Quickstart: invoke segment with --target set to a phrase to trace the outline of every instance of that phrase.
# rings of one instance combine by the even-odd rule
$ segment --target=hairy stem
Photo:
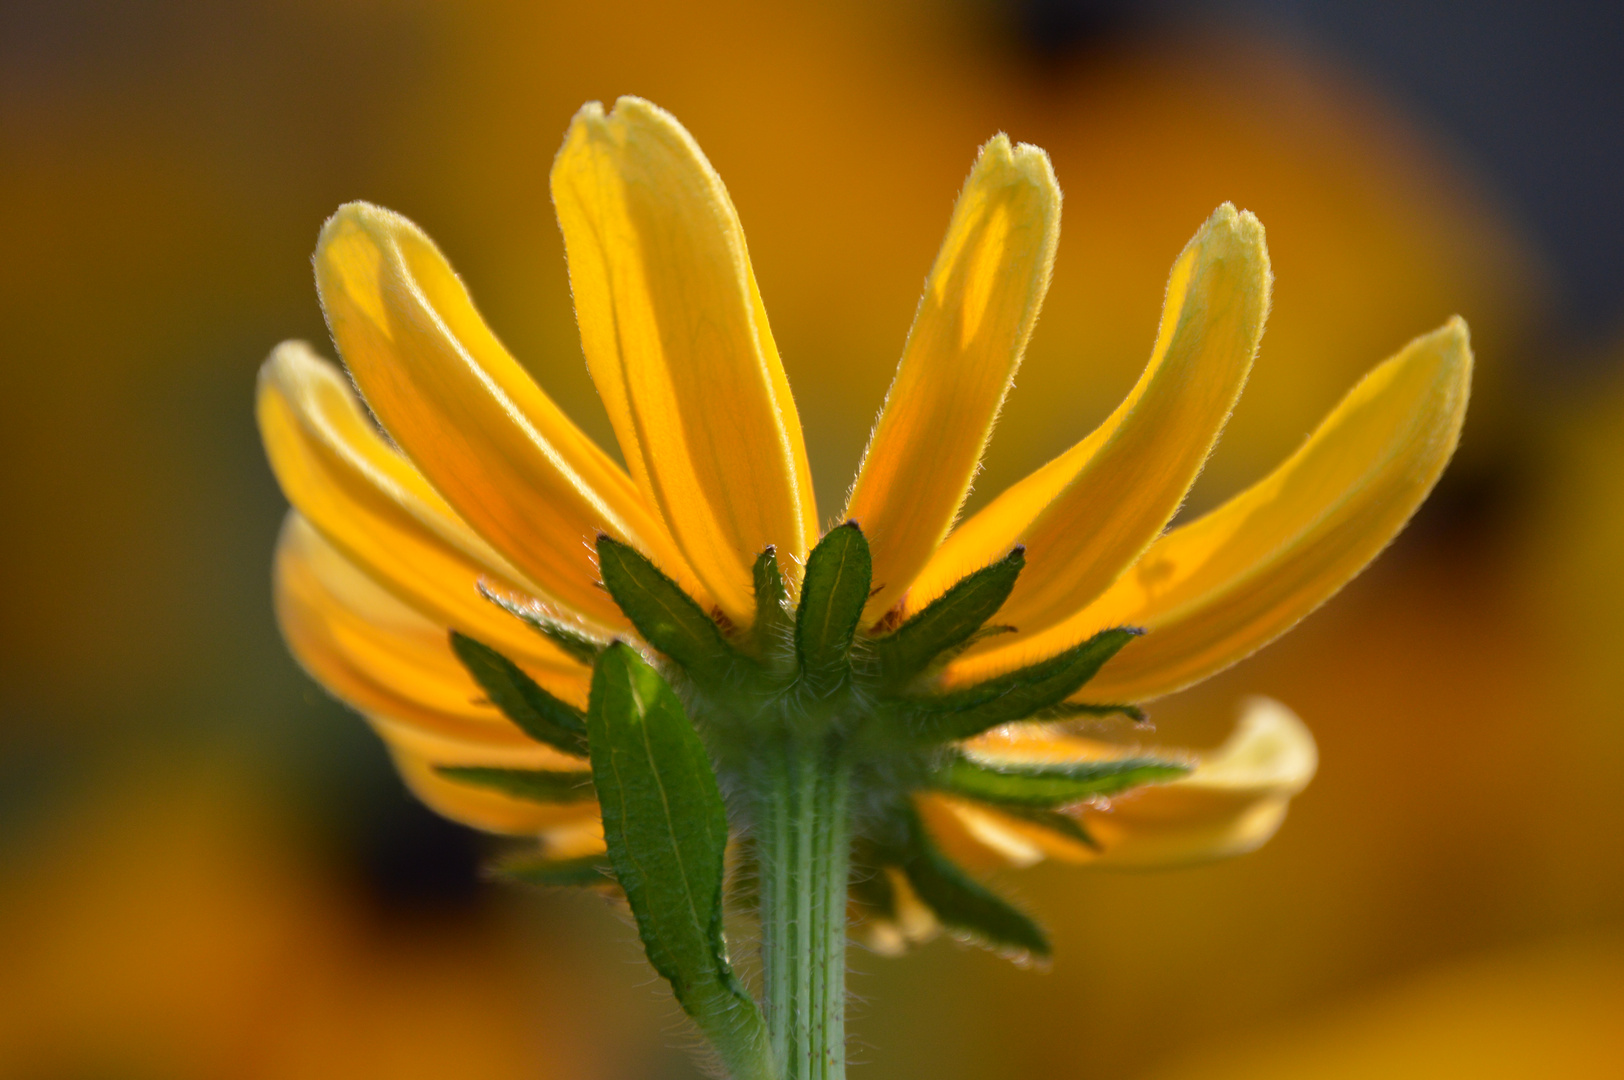
[[[845,1080],[845,967],[847,887],[850,861],[849,778],[843,763],[820,748],[799,744],[789,747],[769,772],[760,805],[758,844],[765,1005],[773,1052],[784,1080]]]

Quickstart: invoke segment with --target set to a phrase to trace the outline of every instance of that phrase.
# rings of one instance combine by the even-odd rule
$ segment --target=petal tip
[[[646,98],[633,95],[624,95],[617,98],[612,109],[604,113],[600,104],[595,120],[607,129],[614,129],[621,138],[631,138],[638,132],[662,132],[689,144],[692,152],[703,157],[688,131],[672,113]]]
[[[256,383],[256,393],[261,396],[272,390],[285,388],[331,365],[306,342],[300,339],[289,339],[276,345],[259,368]]]
[[[1318,761],[1317,745],[1309,729],[1291,709],[1273,698],[1253,696],[1242,700],[1240,717],[1232,734],[1222,745],[1210,754],[1192,777],[1196,776],[1209,785],[1227,780],[1241,782],[1248,786],[1268,786],[1285,795],[1295,795],[1306,787],[1317,771]]]
[[[617,98],[611,115],[620,115],[631,114],[643,117],[669,118],[671,114],[651,101],[638,95],[622,95]]]
[[[1043,190],[1058,199],[1060,192],[1050,157],[1044,149],[1033,144],[1012,142],[1006,133],[1000,132],[980,147],[972,173],[977,174],[1004,174],[1007,182],[1023,183]]]
[[[1451,348],[1459,353],[1470,363],[1472,355],[1469,326],[1461,315],[1452,315],[1436,333],[1440,337],[1445,338]]]
[[[1008,163],[1013,157],[1013,145],[1006,132],[998,132],[980,147],[977,157],[977,163],[988,162]]]
[[[1388,363],[1403,361],[1412,364],[1427,364],[1431,369],[1439,387],[1448,387],[1444,392],[1451,395],[1458,395],[1468,390],[1475,362],[1467,322],[1457,314],[1437,329],[1415,339]]]
[[[1256,251],[1261,253],[1263,258],[1267,260],[1265,231],[1260,219],[1250,211],[1237,209],[1232,202],[1224,202],[1211,214],[1198,233],[1198,238],[1204,248],[1237,248],[1244,251]]]
[[[403,236],[432,245],[423,231],[411,220],[396,212],[369,202],[353,201],[342,205],[326,220],[320,232],[314,258],[319,280],[330,263],[358,257],[371,264]],[[372,248],[373,254],[363,255],[361,249]]]
[[[384,232],[401,225],[411,225],[401,215],[373,203],[358,200],[345,203],[338,207],[323,224],[318,243],[318,252],[337,237],[356,231],[372,234]]]
[[[607,113],[601,101],[595,100],[589,100],[581,105],[571,119],[567,132],[583,128],[599,128],[607,122]],[[569,138],[567,133],[565,141],[568,145]]]

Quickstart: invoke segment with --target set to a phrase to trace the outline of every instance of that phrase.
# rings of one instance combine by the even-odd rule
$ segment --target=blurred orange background
[[[1218,202],[1255,210],[1267,228],[1277,281],[1273,314],[1251,385],[1191,504],[1206,507],[1278,462],[1364,370],[1457,311],[1471,322],[1480,371],[1461,455],[1407,534],[1340,597],[1264,654],[1152,710],[1160,739],[1210,746],[1245,693],[1268,693],[1296,709],[1320,739],[1322,769],[1269,847],[1220,866],[1132,876],[1043,867],[1001,882],[1053,928],[1057,962],[1037,973],[940,941],[898,961],[853,951],[855,1075],[934,1077],[1614,1076],[1624,1060],[1624,564],[1624,333],[1624,297],[1575,286],[1558,244],[1461,135],[1364,67],[1258,19],[1209,17],[1042,22],[1047,5],[982,2],[559,5],[287,0],[129,5],[8,3],[0,32],[0,490],[8,526],[0,536],[0,1075],[35,1078],[694,1077],[686,1036],[617,913],[590,897],[525,892],[479,880],[483,840],[412,803],[371,735],[296,669],[270,618],[269,557],[282,507],[250,415],[254,371],[277,340],[301,336],[331,355],[307,261],[322,219],[359,197],[405,212],[435,236],[509,346],[592,435],[613,442],[582,363],[545,175],[569,117],[583,101],[637,92],[673,110],[729,182],[805,424],[823,512],[834,513],[881,401],[953,199],[980,143],[1000,129],[1050,151],[1066,197],[1060,256],[1048,303],[977,489],[982,500],[1087,432],[1130,386],[1151,345],[1167,267]]]

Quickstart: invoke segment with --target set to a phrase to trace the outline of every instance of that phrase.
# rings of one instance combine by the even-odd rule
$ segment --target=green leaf
[[[796,617],[795,641],[803,672],[816,681],[828,681],[846,671],[852,642],[871,590],[872,564],[869,546],[856,522],[848,522],[829,531],[809,554]]]
[[[933,773],[932,782],[942,789],[988,802],[1037,808],[1054,808],[1148,784],[1163,782],[1188,774],[1190,765],[1145,757],[1052,764],[985,764],[957,754]]]
[[[614,873],[606,855],[598,854],[569,859],[552,859],[543,855],[527,854],[502,858],[488,867],[487,874],[496,879],[525,884],[554,887],[602,886],[614,884]]]
[[[770,648],[780,637],[787,637],[791,622],[785,606],[786,590],[774,547],[769,545],[758,557],[753,568],[753,576],[756,612],[754,630],[757,642],[765,648]]]
[[[527,735],[569,754],[583,757],[587,754],[585,717],[581,711],[549,693],[514,663],[492,648],[456,631],[451,631],[450,641],[453,652],[495,705]]]
[[[588,715],[589,743],[610,860],[633,912],[651,965],[669,982],[679,1003],[708,1037],[732,1075],[742,1079],[773,1075],[767,1030],[758,1008],[729,965],[722,930],[722,896],[728,825],[722,797],[704,747],[669,685],[628,646],[617,642],[604,651],[595,669]]]
[[[947,694],[912,699],[916,735],[930,743],[968,738],[1000,724],[1021,720],[1058,703],[1087,683],[1107,660],[1143,631],[1130,628],[1115,628],[1099,632],[1086,641],[1044,661]]]
[[[584,771],[555,771],[476,766],[442,766],[434,767],[438,774],[454,781],[495,791],[517,799],[546,804],[569,803],[591,800],[595,795],[591,775]]]
[[[547,614],[533,604],[520,602],[497,592],[483,581],[477,585],[481,595],[521,620],[550,640],[569,656],[589,667],[604,647],[605,643],[566,623]]]
[[[918,898],[930,908],[945,927],[995,950],[1020,954],[1041,960],[1050,957],[1051,949],[1044,931],[1034,920],[967,874],[934,846],[916,812],[909,810],[909,842],[901,865]]]
[[[716,682],[729,678],[742,656],[731,646],[714,620],[674,582],[638,551],[603,534],[597,540],[600,571],[612,598],[648,642],[702,682]]]
[[[965,577],[890,634],[872,643],[884,679],[892,685],[901,684],[923,672],[943,653],[968,644],[1002,605],[1013,588],[1025,562],[1024,547],[1017,546],[1004,558]]]

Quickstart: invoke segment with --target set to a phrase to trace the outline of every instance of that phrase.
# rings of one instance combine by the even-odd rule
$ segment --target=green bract
[[[495,705],[530,737],[568,753],[580,756],[586,753],[586,723],[580,711],[546,691],[515,664],[490,647],[452,630],[451,645],[458,658]]]
[[[442,776],[536,802],[600,798],[609,859],[510,858],[496,868],[503,877],[544,885],[620,885],[634,913],[650,960],[735,1075],[782,1075],[787,1054],[817,1052],[809,1031],[836,1009],[828,1001],[764,1017],[731,968],[722,934],[724,856],[730,836],[749,829],[762,915],[766,980],[776,980],[772,1001],[798,1000],[792,985],[810,962],[837,963],[843,945],[806,939],[792,912],[774,912],[774,900],[819,903],[839,934],[846,892],[886,917],[896,918],[896,874],[954,934],[1010,955],[1044,959],[1048,940],[1033,920],[967,874],[933,844],[911,799],[929,788],[986,804],[1075,841],[1094,843],[1063,807],[1184,775],[1187,763],[1142,757],[1060,765],[982,760],[958,744],[991,728],[1027,719],[1136,710],[1129,706],[1068,701],[1139,630],[1111,628],[1039,663],[944,693],[933,684],[943,662],[1001,627],[992,622],[1026,564],[1022,547],[968,576],[900,625],[861,626],[873,579],[869,545],[855,521],[831,529],[808,556],[798,601],[792,604],[774,552],[767,549],[755,563],[756,617],[748,634],[707,612],[638,550],[603,535],[596,546],[604,587],[652,652],[645,655],[626,642],[603,646],[535,612],[491,596],[595,670],[587,714],[549,695],[494,649],[455,633],[452,647],[490,699],[531,736],[567,753],[590,758],[590,780],[580,772],[442,766]]]

